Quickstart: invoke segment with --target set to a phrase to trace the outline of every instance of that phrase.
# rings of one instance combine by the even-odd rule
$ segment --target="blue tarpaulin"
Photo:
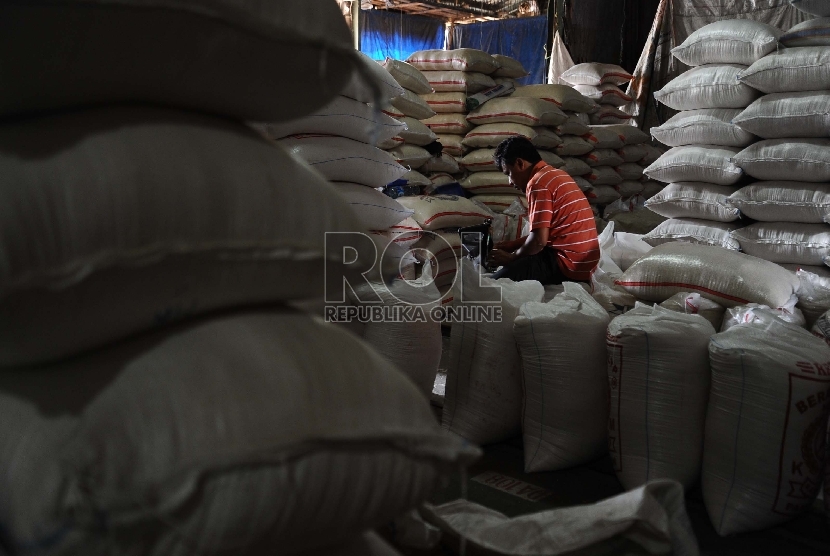
[[[433,49],[442,49],[444,45],[445,24],[442,20],[421,16],[411,15],[383,10],[360,10],[360,50],[375,60],[382,60],[388,57],[398,60],[404,60],[415,51]]]
[[[548,28],[548,17],[541,16],[457,25],[453,29],[453,48],[473,48],[483,50],[491,54],[499,54],[511,57],[520,61],[529,73],[527,77],[517,80],[523,84],[540,84],[545,82],[546,73],[544,48],[547,40]]]

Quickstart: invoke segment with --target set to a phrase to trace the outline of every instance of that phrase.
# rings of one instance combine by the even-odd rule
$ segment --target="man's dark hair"
[[[532,164],[535,164],[542,160],[535,146],[526,138],[521,136],[514,136],[503,141],[499,144],[493,156],[496,165],[499,171],[504,171],[504,164],[513,165],[517,159],[523,159]]]

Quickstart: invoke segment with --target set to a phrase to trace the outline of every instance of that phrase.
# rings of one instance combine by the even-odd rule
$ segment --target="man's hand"
[[[493,249],[488,260],[488,264],[492,267],[499,266],[504,266],[514,261],[517,257],[514,253],[500,249]]]

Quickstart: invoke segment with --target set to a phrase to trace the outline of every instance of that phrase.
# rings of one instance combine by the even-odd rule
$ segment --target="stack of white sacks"
[[[382,85],[361,68],[341,13],[330,1],[272,2],[265,8],[214,1],[151,7],[83,1],[50,6],[5,5],[0,11],[9,84],[0,94],[3,183],[0,223],[2,341],[0,345],[0,506],[4,548],[10,552],[188,554],[226,549],[238,553],[294,553],[355,541],[368,530],[422,503],[436,486],[473,453],[439,431],[423,395],[409,379],[353,335],[281,305],[290,300],[322,296],[326,268],[342,271],[342,247],[325,243],[325,232],[355,232],[364,228],[347,203],[318,172],[252,131],[244,121],[280,121],[309,114],[330,102],[352,80],[357,89],[376,90]],[[275,66],[296,77],[289,89]],[[355,267],[369,268],[361,251]]]
[[[674,148],[645,171],[648,175],[671,184],[646,204],[651,210],[672,218],[644,238],[653,245],[680,239],[739,250],[800,271],[811,292],[803,295],[801,305],[808,313],[808,326],[830,305],[830,290],[826,278],[830,273],[823,263],[830,254],[830,229],[825,223],[830,206],[830,140],[826,139],[830,121],[826,112],[830,101],[830,37],[827,20],[813,19],[785,33],[762,23],[745,20],[730,20],[713,23],[695,32],[672,53],[681,61],[697,67],[675,79],[654,97],[671,107],[683,111],[652,132],[655,138]],[[757,221],[749,224],[742,216]]]
[[[630,103],[632,99],[619,87],[631,80],[633,76],[620,67],[612,64],[584,63],[574,66],[561,74],[560,79],[587,98],[599,104],[588,115],[581,118],[591,124],[583,136],[587,138],[594,150],[583,154],[582,159],[592,170],[579,175],[593,185],[593,195],[588,198],[597,209],[598,214],[607,218],[621,212],[629,212],[642,207],[643,202],[661,189],[661,185],[647,180],[643,174],[643,168],[655,160],[662,152],[648,144],[649,136],[630,125],[632,117],[618,108]]]
[[[436,114],[418,95],[432,92],[432,88],[420,70],[405,62],[388,58],[379,64],[381,64],[391,76],[403,89],[402,94],[394,96],[383,108],[384,113],[405,124],[407,128],[396,136],[382,142],[379,146],[387,150],[404,166],[409,170],[402,178],[406,180],[408,184],[429,189],[433,184],[429,176],[438,161],[423,147],[437,140],[437,135],[423,123]]]
[[[581,284],[564,283],[563,292],[544,304],[545,289],[535,282],[494,281],[464,270],[464,291],[478,301],[500,303],[503,321],[454,324],[442,427],[476,443],[489,444],[522,434],[526,472],[561,470],[610,455],[623,488],[631,490],[656,479],[673,479],[689,489],[701,479],[704,502],[716,531],[723,536],[776,526],[807,511],[817,496],[824,472],[824,434],[827,429],[830,379],[825,373],[830,359],[830,346],[825,341],[826,323],[813,334],[762,309],[718,334],[725,307],[733,310],[751,303],[778,308],[789,301],[798,287],[797,277],[775,264],[721,247],[672,242],[652,249],[628,268],[617,281],[637,298],[657,305],[638,304],[631,312],[613,318]]]

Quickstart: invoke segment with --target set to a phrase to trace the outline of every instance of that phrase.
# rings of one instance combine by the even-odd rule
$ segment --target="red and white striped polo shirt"
[[[531,230],[547,227],[550,231],[547,246],[557,250],[559,268],[567,278],[588,282],[599,261],[600,255],[598,238],[593,213],[587,199],[569,174],[540,161],[533,168],[534,173],[529,181],[526,192]]]

